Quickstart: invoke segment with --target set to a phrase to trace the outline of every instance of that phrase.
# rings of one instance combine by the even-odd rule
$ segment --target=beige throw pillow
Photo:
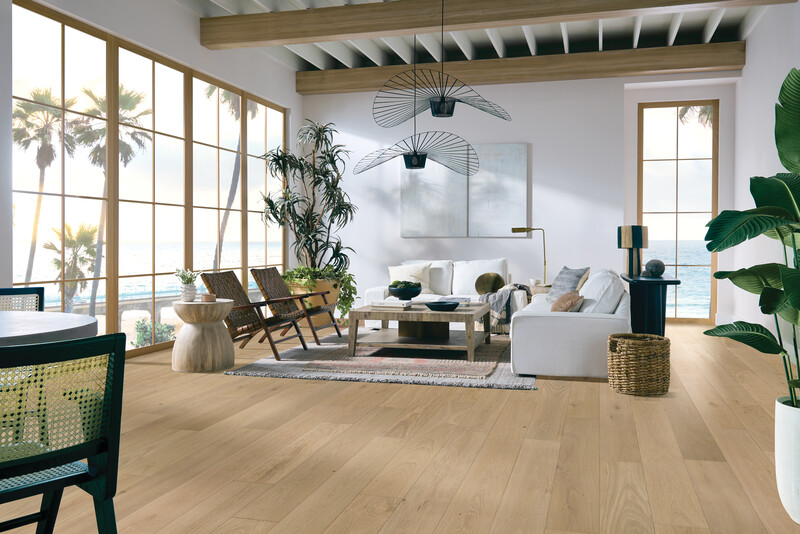
[[[430,286],[430,273],[431,263],[426,263],[422,264],[415,264],[392,266],[388,267],[390,283],[396,281],[404,281],[417,282],[421,284],[421,293],[432,293]]]
[[[553,302],[550,312],[570,312],[577,311],[580,307],[584,299],[577,291],[571,291],[561,296]]]

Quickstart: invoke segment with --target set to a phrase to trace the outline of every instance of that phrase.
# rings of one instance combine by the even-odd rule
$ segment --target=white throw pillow
[[[421,293],[432,293],[430,286],[430,262],[423,264],[417,264],[394,266],[388,266],[390,283],[397,281],[402,281],[419,282],[421,285]]]
[[[506,258],[500,258],[496,259],[463,261],[454,261],[453,286],[452,290],[453,294],[466,295],[472,295],[477,294],[475,287],[476,280],[480,275],[493,272],[501,275],[506,283],[508,283],[508,271]]]
[[[585,298],[579,312],[588,313],[592,313],[613,314],[615,311],[625,291],[624,285],[618,274],[614,270],[607,269],[599,272],[589,277],[579,293]]]
[[[400,265],[409,265],[430,263],[430,269],[429,273],[430,279],[430,289],[435,294],[446,296],[452,294],[453,268],[453,262],[450,260],[405,260]]]

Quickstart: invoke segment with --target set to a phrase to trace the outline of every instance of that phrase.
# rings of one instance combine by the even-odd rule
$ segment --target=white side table
[[[185,372],[214,372],[224,370],[233,366],[235,361],[233,345],[229,332],[222,321],[233,308],[233,299],[217,299],[217,302],[192,302],[176,301],[172,303],[175,311],[184,323],[175,340],[172,355],[172,367],[174,371]]]

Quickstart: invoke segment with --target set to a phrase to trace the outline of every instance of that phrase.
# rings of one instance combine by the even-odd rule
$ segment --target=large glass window
[[[667,274],[680,278],[682,284],[668,288],[667,317],[709,319],[714,312],[714,288],[712,276],[715,258],[705,247],[706,223],[716,214],[717,168],[718,149],[717,134],[718,101],[694,101],[665,103],[639,104],[639,222],[649,228],[649,247],[643,251],[643,262],[658,258],[666,264]]]
[[[219,82],[200,79],[189,69],[130,44],[110,44],[109,36],[43,7],[13,7],[13,282],[15,286],[45,286],[45,310],[91,314],[98,318],[99,333],[125,331],[130,349],[144,349],[173,339],[181,324],[170,304],[179,297],[179,282],[173,272],[178,268],[210,270],[234,269],[241,278],[249,266],[284,265],[282,229],[266,227],[260,217],[262,193],[281,187],[274,177],[267,178],[262,154],[284,143],[284,111]],[[253,182],[246,188],[248,170],[254,174]],[[243,249],[241,238],[249,233],[249,244]],[[114,113],[108,113],[107,103],[118,104]],[[30,46],[30,35],[36,35],[36,46]],[[107,98],[107,87],[113,87],[111,99]]]

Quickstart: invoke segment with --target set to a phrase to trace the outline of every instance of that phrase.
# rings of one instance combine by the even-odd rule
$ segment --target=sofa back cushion
[[[405,260],[400,265],[410,265],[430,263],[429,277],[430,279],[430,291],[435,294],[446,296],[452,294],[453,274],[453,262],[450,260]]]
[[[453,262],[453,277],[452,294],[457,295],[471,295],[476,294],[475,283],[478,277],[485,273],[499,273],[507,284],[509,280],[507,262],[507,258],[499,258],[497,259],[463,261],[457,261]]]
[[[623,283],[618,274],[614,270],[607,269],[599,272],[589,277],[585,284],[580,291],[580,295],[585,298],[579,312],[592,313],[613,314],[616,310],[621,299],[625,292],[625,288]]]
[[[393,266],[388,266],[390,283],[397,281],[403,281],[416,282],[421,284],[421,293],[432,293],[430,285],[430,263],[416,264]]]

